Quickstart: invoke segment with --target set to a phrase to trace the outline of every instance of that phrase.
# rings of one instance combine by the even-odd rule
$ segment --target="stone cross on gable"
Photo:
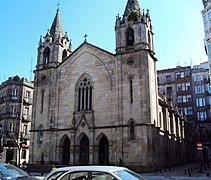
[[[87,40],[88,35],[86,34],[84,36],[86,42]]]

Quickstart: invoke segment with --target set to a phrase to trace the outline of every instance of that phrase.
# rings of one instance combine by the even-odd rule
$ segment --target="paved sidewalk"
[[[185,179],[189,180],[193,179],[202,180],[211,179],[211,167],[202,170],[202,174],[197,164],[193,164],[191,165],[183,166],[179,168],[175,169],[167,170],[162,170],[162,172],[150,173],[142,173],[141,175],[147,179],[147,180],[151,180],[172,179],[181,179],[185,180]]]

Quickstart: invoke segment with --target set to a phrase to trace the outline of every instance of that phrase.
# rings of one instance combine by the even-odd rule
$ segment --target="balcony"
[[[8,96],[7,95],[6,100],[11,101],[18,101],[19,99],[19,97],[17,96]]]
[[[18,117],[17,113],[16,113],[6,112],[8,113],[4,113],[0,114],[0,119],[10,118],[13,119],[17,119]]]
[[[23,103],[27,105],[32,105],[32,99],[27,97],[24,97],[23,99]]]
[[[27,122],[25,123],[31,122],[31,116],[27,114],[23,114],[22,118],[22,122]]]

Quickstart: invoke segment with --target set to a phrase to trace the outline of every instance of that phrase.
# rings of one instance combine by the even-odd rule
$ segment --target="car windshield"
[[[26,172],[14,166],[7,164],[3,165],[0,165],[0,172],[3,176],[4,177],[9,177],[13,178],[22,177],[29,176]]]
[[[137,174],[131,171],[127,170],[122,170],[114,172],[115,174],[123,180],[146,180],[144,178]]]

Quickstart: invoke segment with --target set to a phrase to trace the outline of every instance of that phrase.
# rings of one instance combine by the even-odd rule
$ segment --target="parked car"
[[[21,169],[11,164],[1,163],[0,166],[0,180],[27,180],[25,179],[30,180],[37,180],[37,178],[32,176],[31,176],[27,173]]]
[[[70,167],[65,167],[56,169],[50,172],[44,179],[45,180],[145,180],[145,178],[144,178],[138,174],[124,167],[110,166],[74,166]]]

